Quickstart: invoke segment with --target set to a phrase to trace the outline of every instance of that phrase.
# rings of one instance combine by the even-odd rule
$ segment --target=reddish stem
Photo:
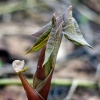
[[[34,89],[32,87],[21,73],[18,74],[24,88],[24,89],[26,92],[28,100],[43,100],[39,95],[37,91]]]
[[[41,80],[44,80],[46,77],[45,66],[42,66],[42,65],[44,61],[45,54],[46,46],[44,46],[40,54],[37,66],[36,77]]]

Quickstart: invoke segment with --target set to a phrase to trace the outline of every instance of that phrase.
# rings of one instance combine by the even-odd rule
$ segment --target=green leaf
[[[52,19],[52,29],[50,33],[50,36],[47,43],[46,47],[45,56],[43,64],[44,65],[47,63],[54,49],[54,41],[56,38],[55,39],[56,33],[56,19],[55,14],[53,14]]]
[[[68,22],[66,27],[64,27],[64,29],[63,33],[65,37],[66,38],[72,42],[77,45],[85,45],[93,49],[93,47],[88,44],[81,33],[81,32],[77,23],[75,19],[72,17],[69,22]]]
[[[52,60],[53,58],[52,62],[52,66],[54,69],[55,65],[58,52],[61,42],[63,34],[62,33],[62,29],[63,21],[62,21],[59,26],[57,30],[56,30],[54,42],[53,44],[54,48],[52,55]]]
[[[51,32],[52,26],[50,26],[50,27],[46,32],[42,34],[32,47],[31,49],[26,52],[26,54],[40,50],[46,43],[47,42],[49,37],[49,33]]]
[[[50,45],[52,46],[48,45],[45,53],[45,58],[43,64],[44,65],[47,63],[54,49],[54,46]]]

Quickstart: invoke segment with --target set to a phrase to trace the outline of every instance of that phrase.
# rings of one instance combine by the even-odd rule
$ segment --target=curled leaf
[[[43,67],[42,65],[44,61],[45,51],[46,47],[45,45],[41,51],[38,62],[37,67],[37,69],[34,76],[33,83],[33,87],[36,88],[39,83],[46,78],[45,65]]]
[[[46,50],[45,55],[45,59],[43,63],[44,66],[48,61],[54,49],[54,46],[50,45],[52,46],[48,46],[48,48]]]
[[[53,14],[52,21],[52,27],[53,25],[51,32],[50,31],[50,36],[47,43],[46,47],[45,56],[43,64],[44,65],[47,63],[54,49],[54,41],[56,38],[55,39],[56,31],[56,19],[55,14]]]
[[[56,24],[57,28],[58,28],[61,22],[64,21],[66,23],[68,20],[68,16],[72,14],[71,10],[72,12],[72,6],[70,5],[65,12],[62,13],[64,14],[62,14],[56,18],[56,20],[57,26]],[[34,33],[30,34],[30,36],[40,37],[45,31],[46,33],[46,30],[48,30],[52,23],[51,21],[44,26],[38,31]],[[55,15],[55,14],[54,13],[54,15]]]
[[[81,33],[81,32],[77,23],[75,19],[72,17],[72,18],[68,24],[65,28],[63,33],[66,38],[72,42],[77,45],[81,45],[79,46],[84,45],[85,45],[93,49],[93,47],[88,44]]]
[[[46,46],[44,46],[40,54],[37,66],[37,69],[34,76],[33,83],[33,87],[35,88],[47,77],[50,72],[50,70],[53,69],[49,66],[51,66],[51,62],[49,59],[49,62],[44,65],[43,66],[44,58],[45,54]]]
[[[56,30],[54,42],[53,44],[54,48],[52,55],[52,66],[54,69],[55,66],[57,55],[61,42],[63,34],[62,33],[62,29],[63,21],[62,21],[59,26],[57,30]]]
[[[38,79],[42,80],[46,78],[45,68],[45,64],[43,67],[44,58],[45,54],[46,46],[44,46],[40,54],[38,62],[37,67],[36,75]]]
[[[52,26],[50,26],[48,30],[39,37],[39,38],[32,47],[31,49],[26,52],[26,54],[40,50],[46,43],[49,37],[49,33],[51,32]]]

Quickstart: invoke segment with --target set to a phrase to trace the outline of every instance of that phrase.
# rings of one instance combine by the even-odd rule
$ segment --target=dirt
[[[95,71],[91,65],[89,64],[90,63],[78,58],[73,58],[75,59],[66,60],[66,61],[61,63],[60,65],[58,62],[57,67],[59,67],[54,70],[57,72],[54,73],[54,77],[63,78],[80,79],[84,79],[88,80],[88,79],[90,80],[94,79],[95,75]]]
[[[25,92],[22,86],[15,86],[11,85],[13,86],[7,86],[2,89],[0,89],[0,100],[27,100]]]

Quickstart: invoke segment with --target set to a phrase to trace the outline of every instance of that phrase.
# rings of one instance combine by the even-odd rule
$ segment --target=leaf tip
[[[25,51],[27,52],[23,55],[26,55],[33,52],[31,50],[27,50],[29,51]]]
[[[27,52],[23,55],[27,55],[29,53]]]
[[[55,28],[56,25],[56,17],[55,12],[52,17],[52,26],[53,24]]]
[[[96,50],[90,45],[87,46],[89,47],[94,50]]]
[[[69,10],[72,10],[73,8],[71,4],[69,7]]]
[[[52,17],[52,18],[56,18],[56,14],[54,13]]]

